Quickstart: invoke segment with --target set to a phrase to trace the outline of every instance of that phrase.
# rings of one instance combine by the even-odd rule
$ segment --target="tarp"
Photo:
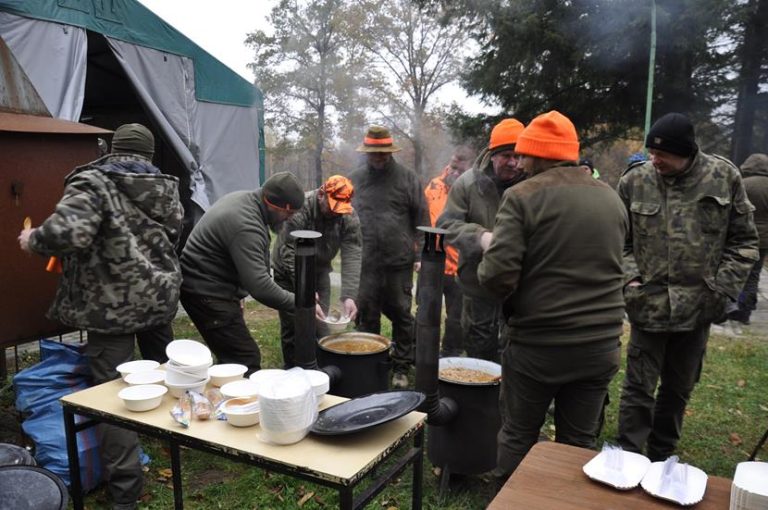
[[[54,117],[78,121],[82,111],[88,62],[87,30],[103,35],[143,106],[190,174],[191,199],[204,211],[217,199],[231,191],[256,188],[263,179],[263,102],[261,92],[134,0],[60,0],[53,2],[42,0],[0,0],[0,33]]]

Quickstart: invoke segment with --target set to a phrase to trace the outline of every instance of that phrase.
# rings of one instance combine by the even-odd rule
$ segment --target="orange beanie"
[[[491,154],[513,148],[517,141],[519,134],[524,130],[524,124],[513,118],[507,118],[498,123],[492,130],[488,148]]]
[[[575,127],[569,119],[557,111],[553,110],[535,118],[519,135],[515,150],[518,154],[560,161],[577,161],[579,157],[579,142]]]

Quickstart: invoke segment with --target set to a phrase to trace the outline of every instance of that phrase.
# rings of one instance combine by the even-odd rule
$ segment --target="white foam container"
[[[165,372],[161,370],[150,370],[148,371],[136,372],[127,374],[123,379],[127,383],[131,385],[152,384],[163,384],[165,379]]]
[[[116,369],[124,380],[127,375],[132,373],[149,371],[157,369],[161,365],[157,362],[152,360],[133,360],[135,361],[126,362],[118,365]]]
[[[122,399],[127,409],[134,412],[142,412],[151,410],[160,406],[163,395],[169,390],[165,386],[153,384],[147,384],[145,385],[135,385],[124,388],[118,393],[118,397]]]
[[[191,367],[200,367],[207,364],[206,368],[212,364],[212,357],[210,349],[202,343],[193,340],[179,339],[171,342],[167,345],[165,351],[170,361],[180,365]]]
[[[245,365],[230,363],[228,364],[219,364],[211,366],[208,370],[208,374],[211,378],[211,383],[213,386],[220,387],[227,383],[243,379],[243,376],[248,369]]]
[[[240,398],[257,396],[259,391],[259,384],[249,379],[240,379],[225,384],[221,386],[220,391],[225,398]]]
[[[172,396],[179,398],[183,395],[186,390],[194,391],[199,393],[203,393],[208,382],[209,382],[210,378],[207,378],[203,380],[198,382],[186,384],[177,384],[171,383],[166,379],[166,384]]]

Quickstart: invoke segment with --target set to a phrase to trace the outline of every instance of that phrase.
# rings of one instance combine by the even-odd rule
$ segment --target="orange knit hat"
[[[512,149],[516,143],[519,135],[524,130],[524,124],[513,118],[507,118],[495,125],[491,132],[488,150],[493,154],[505,150]]]
[[[553,110],[535,118],[519,135],[515,150],[518,154],[560,161],[577,161],[579,157],[579,142],[575,127],[569,119],[557,111]]]

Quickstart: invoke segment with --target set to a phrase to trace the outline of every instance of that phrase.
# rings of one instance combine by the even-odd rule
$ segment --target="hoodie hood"
[[[768,176],[768,155],[760,153],[756,153],[749,156],[741,165],[740,169],[744,177],[755,176]]]

